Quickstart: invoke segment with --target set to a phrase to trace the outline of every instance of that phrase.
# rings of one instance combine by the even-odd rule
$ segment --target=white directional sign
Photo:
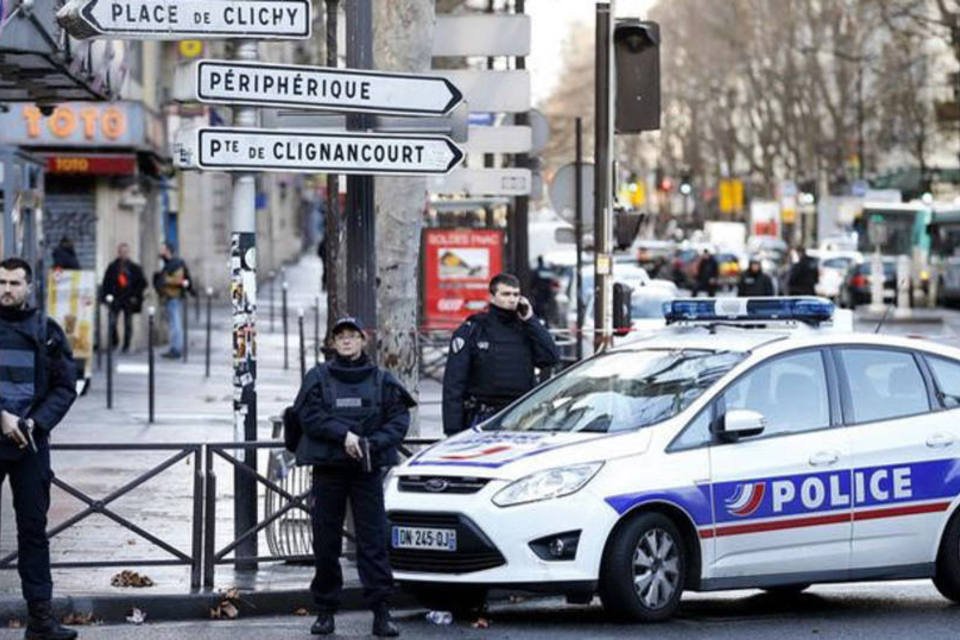
[[[334,69],[319,67],[211,60],[201,60],[196,63],[196,99],[202,102],[225,104],[241,104],[391,114],[416,115],[444,115],[462,102],[462,93],[444,77]]]
[[[466,194],[471,196],[484,195],[492,196],[496,195],[515,196],[530,195],[532,188],[532,177],[530,169],[524,168],[478,169],[460,168],[448,175],[431,178],[428,183],[428,191],[433,194],[456,195]]]
[[[167,40],[241,38],[306,39],[311,37],[311,0],[71,0],[59,10],[57,15],[59,23],[77,38],[85,38],[103,35],[123,39],[162,39]]]
[[[463,160],[463,152],[446,136],[372,134],[355,132],[338,133],[264,129],[205,127],[197,130],[196,165],[201,169],[232,171],[328,172],[350,174],[411,175],[446,174]]]

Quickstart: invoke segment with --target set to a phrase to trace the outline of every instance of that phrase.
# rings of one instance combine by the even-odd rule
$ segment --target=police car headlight
[[[551,469],[540,471],[520,479],[512,483],[493,496],[492,500],[497,506],[504,507],[561,497],[575,493],[587,484],[603,466],[603,462],[595,462]]]

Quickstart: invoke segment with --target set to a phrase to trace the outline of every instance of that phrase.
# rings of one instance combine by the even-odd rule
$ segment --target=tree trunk
[[[377,353],[379,364],[394,373],[413,395],[417,398],[419,382],[418,321],[418,273],[422,219],[427,197],[426,178],[377,177],[375,203],[377,231],[376,240],[378,284],[377,293],[378,316]],[[377,69],[418,73],[429,70],[435,18],[434,0],[392,0],[374,3],[374,61]],[[419,421],[415,416],[409,435],[419,435]]]

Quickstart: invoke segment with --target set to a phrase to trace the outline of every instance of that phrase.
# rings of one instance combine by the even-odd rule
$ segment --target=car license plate
[[[456,529],[442,529],[395,526],[392,529],[392,547],[396,549],[422,549],[444,551],[456,551]]]

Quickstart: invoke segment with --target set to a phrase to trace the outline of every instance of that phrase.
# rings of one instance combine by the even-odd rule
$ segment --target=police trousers
[[[41,446],[37,453],[28,453],[19,460],[0,460],[0,484],[9,477],[15,513],[18,545],[18,569],[23,597],[27,602],[48,601],[52,598],[52,580],[50,570],[49,544],[46,533],[47,513],[50,502],[50,486],[53,475],[50,466],[50,455],[48,446]]]
[[[347,501],[349,497],[355,526],[357,566],[366,605],[373,611],[386,606],[386,601],[393,589],[393,579],[388,557],[388,538],[381,470],[366,474],[359,468],[314,467],[312,492],[313,504],[312,515],[315,574],[310,589],[320,613],[334,613],[339,607],[343,581],[340,559],[342,548],[342,533]]]

